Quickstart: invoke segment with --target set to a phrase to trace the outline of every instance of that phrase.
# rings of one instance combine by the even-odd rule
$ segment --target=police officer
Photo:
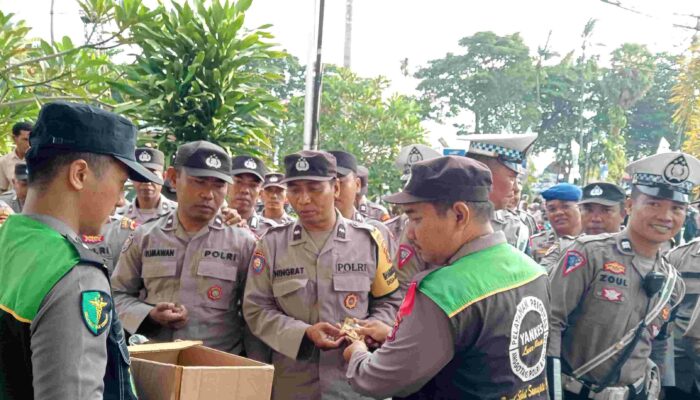
[[[286,196],[286,184],[282,182],[284,178],[284,174],[278,173],[269,173],[265,175],[261,195],[261,199],[264,205],[262,216],[279,224],[284,224],[295,221],[285,210]]]
[[[507,212],[508,211],[516,216],[526,225],[531,236],[537,233],[539,233],[540,229],[533,215],[526,210],[521,209],[520,207],[522,188],[522,184],[521,179],[517,179],[515,183],[513,188],[514,194],[513,199],[507,208]]]
[[[660,247],[680,230],[693,186],[700,182],[700,161],[684,153],[662,153],[636,161],[627,166],[626,171],[633,178],[632,197],[626,202],[629,219],[628,227],[619,233],[581,236],[564,253],[550,277],[552,306],[552,326],[549,351],[551,362],[551,389],[561,389],[557,367],[561,366],[563,386],[568,398],[657,398],[660,389],[658,367],[649,359],[652,341],[664,328],[671,315],[671,311],[683,295],[683,285],[674,268],[670,267],[660,253]]]
[[[133,203],[129,204],[125,209],[124,215],[140,224],[144,223],[162,216],[169,213],[177,207],[177,203],[170,200],[161,194],[163,185],[159,185],[149,182],[144,183],[140,182],[133,182],[136,193],[136,198]],[[163,178],[165,156],[161,151],[146,147],[136,149],[135,156],[138,162],[161,179]]]
[[[245,318],[252,332],[273,349],[272,359],[275,369],[273,387],[273,399],[350,399],[361,398],[347,384],[340,346],[344,340],[335,324],[341,322],[347,317],[378,320],[388,324],[392,321],[399,303],[398,284],[381,234],[372,226],[343,218],[334,208],[334,199],[338,193],[336,158],[326,152],[302,151],[284,157],[285,181],[288,185],[288,199],[300,218],[296,222],[270,229],[259,241],[249,273],[243,307]]]
[[[401,182],[406,183],[410,175],[410,167],[417,162],[436,158],[442,156],[439,152],[427,146],[420,144],[412,144],[402,148],[395,162],[395,166],[401,174]],[[408,220],[407,216],[401,212],[397,215],[384,222],[394,237],[398,239],[402,237],[402,232]]]
[[[81,240],[91,249],[104,258],[110,277],[111,276],[117,264],[122,247],[131,234],[136,228],[138,224],[134,221],[126,217],[113,214],[108,217],[107,221],[102,227],[98,235],[89,235],[85,234],[81,235]]]
[[[138,228],[131,239],[127,240],[113,276],[113,284],[117,309],[127,331],[141,334],[159,341],[170,341],[178,339],[200,339],[207,346],[236,354],[243,353],[243,323],[239,306],[246,280],[247,271],[255,246],[255,238],[246,228],[226,225],[219,211],[227,192],[227,184],[231,183],[231,159],[221,147],[205,141],[195,141],[179,147],[172,167],[167,170],[168,179],[172,182],[178,193],[178,208],[159,219]],[[146,296],[142,299],[138,296],[144,288]]]
[[[236,210],[243,220],[246,221],[248,227],[258,236],[264,234],[270,227],[279,225],[273,221],[261,216],[256,213],[256,207],[264,179],[267,169],[263,163],[259,158],[246,155],[233,157],[232,164],[233,185],[230,185],[227,199],[229,206]]]
[[[570,242],[579,235],[581,234],[581,215],[578,208],[578,201],[581,200],[581,190],[578,186],[567,183],[559,183],[540,193],[545,202],[545,214],[553,229],[546,230],[530,237],[530,249],[533,259],[540,264],[542,260],[549,250],[557,241],[561,236]]]
[[[0,201],[2,201],[12,208],[15,213],[21,213],[27,194],[27,190],[28,186],[27,181],[28,180],[27,167],[26,163],[17,163],[14,168],[14,177],[12,180],[13,190],[10,191],[0,196]]]
[[[358,332],[384,343],[379,350],[369,354],[365,341],[356,341],[345,350],[344,356],[349,362],[347,375],[352,387],[362,393],[378,398],[402,396],[412,399],[501,399],[521,398],[546,399],[545,363],[548,328],[549,296],[545,271],[531,259],[508,244],[502,231],[494,232],[490,222],[493,207],[489,200],[491,173],[484,164],[464,157],[448,156],[414,164],[411,178],[402,192],[385,198],[390,202],[401,204],[410,219],[406,230],[422,258],[438,268],[415,275],[396,317],[393,330],[371,322]]]
[[[136,128],[127,120],[114,114],[83,104],[56,102],[43,105],[31,138],[31,148],[26,157],[29,174],[29,188],[22,215],[12,215],[0,231],[0,320],[0,399],[136,399],[130,376],[129,359],[122,328],[113,306],[108,274],[101,258],[83,246],[77,233],[97,234],[115,204],[126,179],[160,181],[157,177],[137,163],[134,158]]]
[[[517,217],[505,211],[510,202],[514,199],[514,187],[519,176],[527,172],[527,153],[534,142],[537,138],[537,134],[477,134],[464,136],[459,139],[469,142],[466,156],[482,162],[488,166],[492,173],[493,179],[493,184],[489,199],[494,204],[495,210],[492,226],[496,230],[503,230],[509,243],[523,252],[528,252],[528,240],[531,234],[527,226]]]
[[[355,204],[359,212],[367,219],[378,220],[376,221],[384,222],[388,221],[391,217],[386,207],[374,202],[369,201],[366,197],[368,190],[368,185],[369,169],[363,166],[357,166],[357,170],[355,174],[360,180],[361,187],[357,194],[355,201]]]
[[[623,220],[626,215],[625,202],[626,197],[623,189],[611,183],[603,182],[594,182],[582,188],[582,196],[578,204],[580,215],[582,234],[593,235],[604,233],[618,233],[621,229]],[[557,237],[544,256],[540,259],[539,263],[549,269],[558,261],[562,251],[574,242],[575,236],[562,235]],[[539,242],[536,246],[542,246]]]

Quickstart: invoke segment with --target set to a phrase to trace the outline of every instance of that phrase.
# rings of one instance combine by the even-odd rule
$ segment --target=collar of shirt
[[[336,222],[332,230],[332,237],[334,240],[344,242],[349,241],[348,234],[348,224],[351,222],[343,217],[336,208]],[[289,245],[299,245],[311,240],[308,233],[299,219],[293,224],[292,235]]]
[[[356,209],[354,209],[353,213],[352,220],[359,222],[364,222],[365,220],[364,216]]]
[[[446,265],[450,265],[454,263],[458,260],[472,253],[474,253],[499,244],[506,243],[506,238],[504,232],[498,231],[493,233],[481,236],[473,240],[462,245],[462,246],[448,261]]]
[[[222,230],[224,227],[223,219],[220,214],[217,213],[209,222],[209,223],[193,235],[189,235],[181,225],[177,214],[177,210],[173,210],[168,214],[160,219],[159,223],[162,230],[167,232],[170,231],[175,231],[176,236],[184,240],[194,239],[207,233],[211,230],[209,229],[218,230]]]
[[[71,229],[67,224],[60,220],[54,217],[46,215],[38,214],[27,214],[24,216],[35,220],[48,226],[52,229],[67,237],[72,238],[76,241],[81,242],[76,232]]]

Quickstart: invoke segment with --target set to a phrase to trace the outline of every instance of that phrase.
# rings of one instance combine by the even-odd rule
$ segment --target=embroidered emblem
[[[251,157],[244,162],[244,166],[249,169],[255,170],[257,167],[257,163]]]
[[[142,151],[139,155],[139,161],[140,161],[144,163],[150,162],[152,159],[152,157],[149,152],[145,151]]]
[[[613,288],[602,288],[601,295],[603,299],[612,302],[620,302],[624,300],[623,294],[620,290]]]
[[[300,172],[304,172],[309,170],[309,164],[307,160],[303,157],[300,157],[297,161],[295,165],[296,170]]]
[[[252,267],[254,274],[258,275],[259,274],[264,270],[267,264],[264,255],[261,250],[256,250],[253,257],[252,262]]]
[[[81,294],[81,315],[86,327],[94,336],[98,336],[106,330],[110,325],[110,319],[112,311],[112,299],[107,293],[100,291],[83,291]]]
[[[345,297],[344,302],[344,306],[348,309],[353,309],[357,306],[358,300],[358,296],[354,293],[350,293]]]
[[[563,276],[566,276],[582,266],[586,264],[586,260],[584,256],[579,252],[575,250],[568,250],[565,254],[564,258],[565,262],[563,272]]]
[[[100,243],[104,241],[104,235],[82,235],[81,237],[82,241],[86,244],[95,244]]]
[[[595,197],[600,196],[603,194],[603,191],[601,187],[597,185],[590,191],[590,195]]]
[[[217,301],[221,299],[222,295],[222,289],[219,285],[214,285],[209,288],[207,294],[208,298],[214,301]]]
[[[410,246],[405,244],[401,244],[399,247],[398,258],[398,268],[401,270],[411,258],[414,254],[414,249]]]
[[[626,269],[625,265],[615,261],[609,261],[605,263],[604,264],[603,269],[614,274],[620,275],[625,273]]]
[[[208,167],[212,168],[217,169],[221,168],[222,164],[220,159],[219,158],[216,154],[213,154],[206,158],[205,163]]]

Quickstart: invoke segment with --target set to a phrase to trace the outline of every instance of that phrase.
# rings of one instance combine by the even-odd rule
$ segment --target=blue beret
[[[572,184],[566,183],[559,183],[549,188],[541,193],[542,197],[546,200],[580,201],[582,195],[582,190],[577,186]]]

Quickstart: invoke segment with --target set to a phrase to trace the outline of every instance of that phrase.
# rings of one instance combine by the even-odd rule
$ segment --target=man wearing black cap
[[[366,218],[384,222],[388,221],[391,217],[387,209],[383,206],[377,203],[372,202],[367,199],[369,170],[363,166],[358,166],[354,174],[360,179],[360,189],[357,193],[355,201],[355,205],[360,213]]]
[[[391,323],[399,302],[398,285],[388,252],[379,231],[369,225],[345,219],[335,208],[335,198],[339,192],[336,160],[330,153],[315,151],[302,151],[285,157],[285,181],[288,185],[288,199],[300,218],[295,223],[272,228],[260,239],[250,268],[243,307],[245,318],[252,332],[273,349],[272,359],[275,369],[272,399],[356,399],[362,397],[350,388],[344,377],[341,345],[344,340],[335,324],[343,322],[344,318],[370,319]]]
[[[140,224],[141,224],[160,217],[168,213],[177,207],[177,203],[170,200],[161,194],[163,186],[155,184],[151,182],[132,182],[136,191],[136,200],[125,209],[124,215]],[[137,148],[135,154],[136,160],[147,169],[162,179],[164,170],[165,158],[164,153],[159,150],[147,147]]]
[[[179,339],[203,340],[204,345],[235,354],[242,354],[244,350],[243,335],[244,325],[239,306],[246,280],[247,271],[255,246],[255,238],[246,228],[226,225],[219,211],[227,192],[227,184],[231,183],[231,159],[222,147],[204,141],[196,141],[179,146],[173,165],[165,173],[178,192],[178,208],[165,216],[139,227],[125,245],[113,276],[113,283],[116,307],[127,331],[133,334],[140,333],[157,341],[171,341]],[[145,299],[139,296],[145,290]]]
[[[268,173],[265,176],[261,194],[261,198],[264,205],[262,216],[279,224],[285,224],[295,221],[285,210],[286,194],[287,185],[283,183],[284,175],[279,173]]]
[[[264,234],[271,226],[275,226],[276,223],[261,216],[256,213],[256,208],[262,185],[267,170],[264,164],[259,158],[247,155],[233,157],[232,168],[233,183],[229,188],[227,199],[228,205],[237,211],[243,220],[246,221],[248,227],[258,236]]]
[[[492,181],[489,169],[482,163],[463,157],[448,156],[414,164],[410,179],[403,191],[385,198],[389,202],[401,204],[409,218],[406,230],[422,259],[439,267],[415,275],[396,317],[393,329],[374,323],[365,323],[358,333],[384,344],[374,353],[369,353],[364,340],[357,340],[345,350],[344,357],[348,361],[347,376],[353,389],[376,398],[403,396],[412,399],[510,399],[518,398],[546,399],[545,356],[548,332],[549,295],[545,270],[507,243],[503,232],[494,232],[490,222],[493,206],[488,199]]]
[[[15,213],[21,213],[26,197],[28,188],[28,182],[27,165],[24,163],[15,164],[14,173],[14,178],[12,178],[12,182],[13,190],[10,191],[0,196],[0,201],[4,202],[10,206]]]
[[[84,104],[56,102],[43,105],[31,138],[31,148],[26,157],[29,188],[22,215],[12,215],[0,231],[0,283],[0,346],[0,399],[67,399],[136,398],[130,376],[128,353],[121,324],[114,309],[108,275],[102,259],[83,245],[77,234],[98,234],[102,225],[116,203],[126,179],[160,181],[134,160],[136,129],[127,119]]]
[[[563,386],[567,398],[587,398],[594,395],[604,398],[657,398],[660,390],[659,367],[650,360],[652,341],[661,333],[672,316],[672,310],[684,296],[684,286],[677,272],[661,255],[661,247],[680,230],[684,220],[690,195],[694,186],[700,183],[700,160],[683,153],[661,153],[633,162],[625,170],[633,178],[632,197],[625,202],[630,221],[626,229],[618,233],[581,236],[563,253],[550,277],[552,297],[552,326],[549,350],[550,388],[557,391]],[[663,349],[655,359],[664,360]]]

